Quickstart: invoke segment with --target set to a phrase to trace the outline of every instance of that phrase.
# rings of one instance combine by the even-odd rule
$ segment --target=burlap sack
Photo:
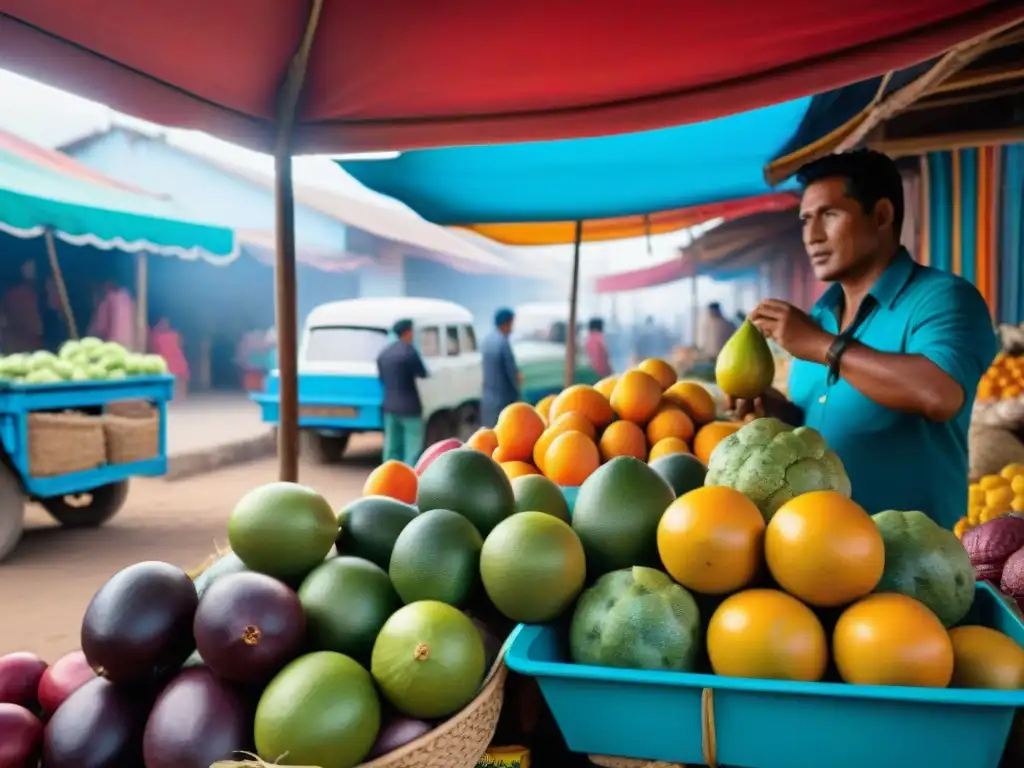
[[[1013,463],[1024,463],[1024,445],[1011,430],[972,424],[969,434],[969,464],[970,480],[974,482],[984,475],[997,474],[1007,465]]]
[[[1024,396],[1017,398],[993,401],[976,401],[973,409],[971,422],[973,426],[992,427],[1014,430],[1024,427]]]

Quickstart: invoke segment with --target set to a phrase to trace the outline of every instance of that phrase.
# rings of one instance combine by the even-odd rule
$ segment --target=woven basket
[[[604,768],[686,768],[681,764],[623,758],[588,755],[588,759],[593,763]]]
[[[461,711],[431,731],[403,746],[372,761],[363,764],[358,768],[474,768],[489,746],[497,727],[502,708],[507,671],[502,654],[489,673],[478,695]],[[247,761],[220,761],[211,768],[245,768],[262,767],[272,765],[255,759]]]
[[[104,432],[101,418],[74,412],[60,413],[30,413],[27,418],[28,435],[29,473],[31,477],[50,477],[94,469],[102,465],[105,460]]]
[[[103,428],[106,446],[106,459],[109,464],[124,464],[154,458],[159,456],[160,416],[158,411],[151,409],[150,413],[143,417],[131,417],[108,413],[103,416]]]

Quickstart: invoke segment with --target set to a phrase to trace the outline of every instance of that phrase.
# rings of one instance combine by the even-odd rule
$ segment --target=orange
[[[836,607],[846,605],[868,594],[877,586],[884,570],[884,548],[882,536],[873,520],[863,508],[837,491],[815,491],[798,496],[780,507],[768,523],[765,536],[765,554],[768,567],[775,580],[782,588],[810,605],[818,607]]]
[[[498,439],[494,430],[486,427],[481,427],[469,438],[466,444],[468,447],[483,453],[491,457],[498,446]]]
[[[617,456],[632,456],[642,461],[646,459],[647,447],[643,431],[640,427],[629,421],[617,421],[609,425],[602,435],[598,445],[602,461],[606,462]]]
[[[679,438],[685,441],[693,440],[694,434],[694,425],[689,416],[674,404],[665,402],[646,426],[646,435],[649,442],[653,445],[662,440],[671,437]]]
[[[882,685],[944,688],[949,685],[954,671],[954,651],[950,635],[936,615],[920,602],[897,593],[880,593],[871,595],[847,608],[838,619],[833,634],[833,655],[840,677],[847,683],[858,685]]]
[[[606,399],[610,399],[614,387],[617,382],[619,377],[616,375],[612,375],[602,379],[595,384],[594,388],[603,395]]]
[[[737,422],[713,421],[701,427],[697,432],[693,442],[693,452],[705,465],[709,463],[711,454],[720,442],[730,435],[741,429],[744,424]]]
[[[569,487],[580,486],[600,465],[600,458],[597,446],[586,434],[573,429],[557,436],[549,446],[544,459],[545,475],[558,485]]]
[[[954,668],[951,687],[1005,690],[1024,690],[1024,649],[1006,635],[993,629],[975,625],[956,627],[949,632],[953,648]]]
[[[527,475],[533,475],[540,474],[536,468],[532,464],[522,461],[510,461],[499,464],[510,480],[519,477]]]
[[[761,569],[763,562],[764,519],[756,505],[740,492],[726,487],[706,486],[686,493],[671,504],[662,516],[657,531],[657,545],[662,564],[674,580],[683,586],[699,593],[717,595],[736,591],[749,585]]]
[[[650,375],[657,381],[663,390],[665,390],[672,386],[677,381],[677,373],[673,366],[664,360],[656,358],[649,358],[641,362],[638,366],[638,370],[642,371]]]
[[[715,420],[717,413],[717,408],[713,396],[704,386],[697,382],[689,381],[681,381],[674,384],[665,391],[664,397],[684,410],[696,424],[701,425],[707,424]]]
[[[639,423],[646,423],[657,411],[661,403],[662,389],[657,380],[650,375],[640,370],[632,370],[623,374],[615,385],[611,399],[611,405],[615,413],[622,419]]]
[[[498,446],[494,451],[491,457],[494,461],[500,464],[503,463],[516,460],[509,456],[501,446]]]
[[[571,430],[582,432],[592,440],[596,439],[596,431],[592,423],[583,415],[577,412],[570,412],[559,417],[550,424],[535,444],[533,454],[533,462],[543,473],[544,467],[543,460],[549,446],[558,435]]]
[[[676,437],[668,437],[657,442],[651,447],[648,461],[651,462],[663,456],[675,453],[690,453],[689,448],[686,442]]]
[[[569,387],[561,392],[556,398],[551,407],[549,419],[552,423],[560,416],[570,412],[576,412],[585,416],[596,428],[601,429],[613,421],[615,416],[608,399],[593,387],[586,385],[578,384]]]
[[[722,676],[809,682],[818,682],[824,677],[828,659],[828,642],[824,628],[814,612],[795,598],[780,591],[768,589],[752,589],[730,596],[721,603],[710,619],[707,631],[707,649],[713,672]]]
[[[552,394],[544,397],[536,404],[535,408],[547,424],[549,421],[551,406],[557,395]]]
[[[363,489],[363,496],[377,495],[390,497],[409,504],[415,504],[418,490],[418,478],[413,468],[397,460],[390,460],[385,462],[372,471],[366,480]]]
[[[495,429],[499,445],[502,450],[502,461],[519,460],[529,460],[532,456],[534,446],[545,429],[544,421],[535,409],[526,403],[518,402],[506,406],[499,415]]]

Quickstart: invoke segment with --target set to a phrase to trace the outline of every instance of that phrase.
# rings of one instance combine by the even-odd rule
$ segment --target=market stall
[[[695,488],[680,497],[644,463],[622,455],[605,462],[580,430],[566,430],[547,447],[562,486],[580,458],[591,463],[572,512],[547,492],[544,512],[516,513],[520,482],[481,451],[453,450],[435,456],[417,477],[387,464],[375,471],[361,504],[347,507],[341,527],[324,498],[295,484],[255,489],[232,512],[229,531],[236,569],[198,597],[186,574],[170,566],[140,564],[118,574],[99,591],[84,618],[81,666],[102,668],[104,678],[87,680],[56,709],[42,739],[51,765],[75,765],[93,737],[96,711],[111,712],[107,754],[138,761],[138,747],[125,735],[143,729],[153,765],[186,741],[194,765],[202,766],[213,746],[235,751],[254,725],[256,750],[265,761],[346,768],[362,763],[398,721],[403,731],[371,765],[473,768],[497,724],[505,672],[500,649],[490,676],[484,635],[465,614],[468,595],[483,589],[499,616],[524,623],[511,644],[551,665],[535,673],[567,739],[604,765],[646,765],[652,759],[761,766],[906,765],[930,745],[942,749],[933,761],[992,768],[1005,741],[1020,691],[996,691],[982,662],[978,680],[953,683],[954,634],[917,595],[897,594],[885,606],[921,621],[882,648],[855,648],[852,665],[838,664],[839,680],[823,681],[828,653],[825,631],[810,605],[873,600],[885,548],[880,525],[848,501],[849,487],[811,436],[797,442],[822,465],[829,501],[787,515],[826,514],[864,546],[833,583],[810,584],[785,563],[830,563],[834,550],[798,541],[776,557],[762,547],[764,487]],[[448,10],[398,2],[379,6],[380,35],[367,33],[365,9],[313,1],[308,20],[277,5],[248,14],[252,35],[233,36],[241,6],[207,7],[201,24],[177,5],[117,6],[118,24],[83,24],[53,2],[6,2],[0,34],[16,65],[98,94],[102,85],[120,85],[120,109],[210,129],[276,152],[279,176],[278,308],[282,347],[281,477],[297,480],[293,229],[290,175],[292,149],[364,150],[624,132],[707,118],[801,95],[909,63],[1019,16],[1019,3],[872,3],[841,17],[819,3],[793,2],[776,15],[765,5],[731,9],[727,20],[707,7],[608,4],[582,17],[570,3],[519,6],[502,19],[490,8],[470,11],[455,25]],[[756,566],[765,559],[792,617],[793,680],[766,680],[749,666],[709,675],[697,653],[703,628],[685,573],[648,575],[641,564],[663,555],[657,520],[701,489],[730,497],[698,510],[711,528],[724,518],[736,522],[721,538],[740,545],[719,576],[740,596],[754,592]],[[549,627],[587,607],[580,648],[602,645],[591,621],[652,596],[665,621],[628,649],[631,660],[572,656]],[[985,624],[985,641],[959,658],[973,662],[997,645],[1015,674],[1021,669],[1019,620],[959,571],[956,618]],[[358,566],[361,584],[389,585],[348,612],[336,604],[351,563],[325,558],[332,546],[390,568]],[[660,407],[664,387],[633,375],[638,392],[614,401],[622,434]],[[541,414],[524,404],[500,427],[512,455],[527,456],[545,430]],[[140,654],[124,654],[122,643],[153,595],[164,619]],[[147,40],[175,34],[198,55],[146,57],[136,44],[125,50],[126,28]],[[129,698],[154,670],[177,673],[151,709]],[[225,692],[231,679],[260,680],[255,717]],[[885,617],[859,611],[849,619],[851,640],[884,632]],[[377,499],[387,494],[395,535],[384,542],[363,534],[382,520]],[[617,582],[578,602],[592,564],[603,579],[625,563]],[[442,573],[430,572],[439,542],[458,540],[458,550]],[[700,533],[676,536],[677,553],[708,544]],[[615,418],[607,397],[591,415],[605,426]],[[318,651],[308,655],[294,628],[304,625]],[[573,242],[583,242],[582,214],[571,211]],[[195,729],[192,740],[173,736],[184,715]],[[42,730],[23,718],[26,751]],[[179,671],[194,646],[206,664]],[[907,642],[930,652],[907,665]],[[880,650],[886,653],[883,678],[870,672]],[[739,427],[715,426],[722,446]],[[714,61],[713,72],[692,73],[693,62]],[[629,464],[630,483],[606,480]],[[722,589],[689,584],[702,599]],[[310,98],[297,113],[308,68]],[[383,84],[401,82],[407,93],[385,92]],[[451,86],[467,83],[461,100],[451,98]],[[547,568],[523,555],[542,550]],[[533,63],[528,77],[508,60]],[[635,537],[615,553],[624,528]],[[686,424],[673,412],[666,431]],[[771,604],[751,613],[777,616]],[[420,23],[394,25],[406,13]],[[413,30],[399,41],[386,31]],[[759,638],[735,636],[741,648]],[[627,619],[616,629],[641,629]],[[561,68],[576,77],[551,78]],[[846,712],[830,719],[828,705]]]
[[[61,524],[77,527],[102,525],[122,508],[131,476],[159,476],[166,471],[166,404],[173,395],[174,381],[161,357],[95,338],[83,338],[70,304],[58,256],[58,245],[134,254],[229,262],[237,256],[233,232],[220,227],[187,221],[178,214],[171,202],[63,171],[38,158],[0,148],[0,236],[33,241],[46,257],[52,276],[48,284],[55,291],[70,338],[57,353],[28,349],[0,358],[0,550],[0,560],[13,550],[21,536],[25,500],[38,501]]]

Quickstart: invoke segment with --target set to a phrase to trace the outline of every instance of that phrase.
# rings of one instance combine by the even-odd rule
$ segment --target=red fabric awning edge
[[[608,104],[503,115],[454,115],[396,120],[301,122],[295,128],[294,145],[296,153],[357,152],[545,140],[624,133],[698,122],[820,92],[923,61],[960,42],[1024,17],[1022,4],[1007,0],[893,39],[885,39],[836,55],[806,60],[746,78]],[[147,77],[89,51],[43,33],[8,16],[0,15],[0,43],[5,67],[83,96],[105,99],[114,109],[164,125],[202,130],[263,151],[272,150],[274,140],[273,122],[234,111]]]

